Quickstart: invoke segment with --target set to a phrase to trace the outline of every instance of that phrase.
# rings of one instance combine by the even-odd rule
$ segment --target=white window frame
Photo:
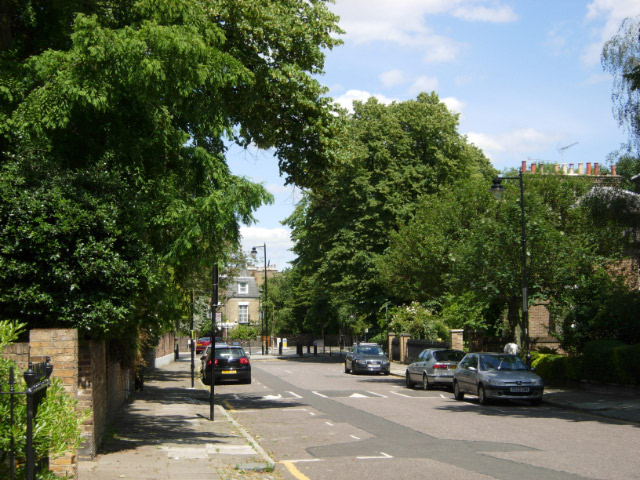
[[[238,282],[238,294],[248,294],[249,292],[249,283],[247,282]]]
[[[238,323],[241,324],[248,324],[249,322],[249,303],[247,302],[242,302],[238,303]],[[240,313],[242,312],[246,312],[246,317],[245,317]]]

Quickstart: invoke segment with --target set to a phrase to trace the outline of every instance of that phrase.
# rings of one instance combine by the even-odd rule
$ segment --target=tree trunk
[[[513,299],[508,302],[508,308],[507,317],[509,330],[508,335],[518,346],[521,351],[524,347],[524,330],[522,326],[522,319],[520,309],[522,301],[521,299]]]

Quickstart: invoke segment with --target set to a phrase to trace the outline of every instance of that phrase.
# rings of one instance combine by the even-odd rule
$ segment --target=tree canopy
[[[184,309],[185,297],[196,278],[204,276],[214,261],[221,261],[239,237],[239,223],[252,223],[254,209],[273,198],[264,187],[229,172],[224,156],[228,142],[274,149],[289,182],[312,185],[333,160],[332,137],[338,124],[325,90],[314,77],[323,72],[324,50],[339,45],[337,20],[323,1],[267,0],[162,1],[154,0],[92,2],[17,0],[2,3],[0,49],[0,284],[2,315],[36,324],[56,323],[77,326],[91,335],[117,336],[129,324],[157,324],[159,320],[173,321]]]
[[[381,285],[375,262],[376,255],[382,254],[389,244],[389,235],[416,214],[419,198],[425,194],[437,192],[454,183],[457,177],[490,175],[493,171],[487,159],[457,131],[458,121],[457,115],[450,113],[435,93],[422,93],[415,100],[384,105],[373,99],[354,103],[354,113],[345,117],[345,128],[339,139],[338,164],[327,172],[325,183],[308,190],[294,213],[287,221],[295,243],[294,251],[298,256],[294,266],[310,279],[306,318],[317,324],[337,323],[352,318],[375,316],[388,297]]]

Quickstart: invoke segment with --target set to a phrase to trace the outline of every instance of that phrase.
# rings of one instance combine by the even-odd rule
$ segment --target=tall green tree
[[[636,147],[636,153],[640,147],[640,40],[638,34],[640,27],[640,16],[625,19],[621,25],[616,35],[605,43],[602,53],[602,62],[604,69],[615,76],[612,95],[614,114],[620,125],[625,126],[629,132],[630,144]]]
[[[346,126],[340,141],[337,165],[328,171],[324,184],[311,188],[288,221],[295,244],[294,251],[298,256],[295,265],[311,278],[311,292],[306,317],[319,325],[335,320],[341,311],[350,311],[348,318],[373,318],[386,300],[387,295],[381,285],[375,262],[376,255],[382,254],[388,246],[391,233],[416,213],[418,199],[424,194],[438,192],[461,176],[482,175],[492,171],[488,160],[457,131],[458,117],[448,111],[435,94],[421,93],[417,99],[385,106],[374,99],[354,104],[354,113],[345,117]]]
[[[222,261],[239,238],[239,223],[251,223],[255,209],[272,198],[263,187],[230,173],[224,156],[228,142],[274,149],[288,181],[310,186],[334,159],[332,138],[339,125],[325,90],[314,77],[322,72],[325,50],[336,46],[337,20],[323,1],[271,0],[148,0],[103,2],[11,0],[0,6],[0,105],[0,167],[2,175],[0,217],[0,291],[3,316],[24,318],[33,323],[73,325],[94,336],[120,336],[119,326],[153,324],[185,311],[190,290],[197,279],[205,277],[214,261]]]

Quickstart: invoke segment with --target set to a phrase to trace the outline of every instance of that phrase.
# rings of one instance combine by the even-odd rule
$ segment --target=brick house
[[[232,279],[220,300],[224,305],[218,309],[221,314],[221,321],[218,322],[218,326],[222,331],[225,338],[230,333],[232,329],[238,325],[244,325],[259,326],[261,322],[260,310],[261,296],[261,292],[255,278],[249,274],[248,270],[244,270],[236,277]]]

